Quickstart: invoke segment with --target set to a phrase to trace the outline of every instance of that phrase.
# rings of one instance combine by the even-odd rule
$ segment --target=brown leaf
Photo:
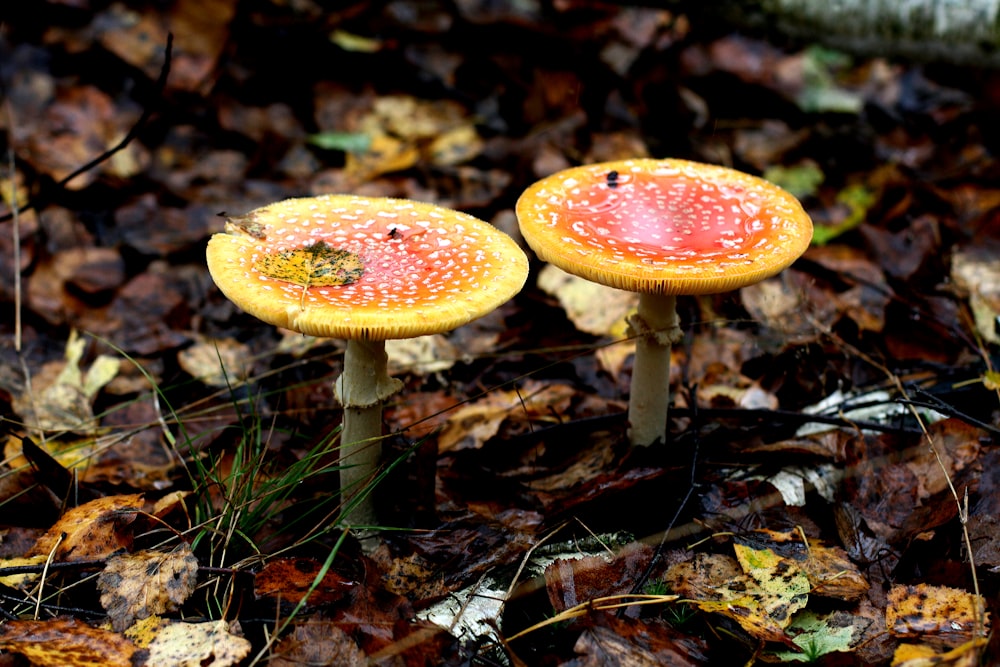
[[[45,621],[25,620],[8,621],[0,626],[0,648],[21,654],[37,667],[132,667],[132,656],[136,649],[132,643],[118,633],[92,627],[72,618],[59,618]]]
[[[439,436],[439,452],[445,452],[469,448],[479,448],[499,432],[501,424],[506,420],[524,421],[550,419],[552,414],[564,411],[568,401],[577,391],[568,385],[553,384],[549,385],[529,380],[516,390],[490,392],[486,396],[451,413],[448,424]]]
[[[67,510],[59,520],[35,543],[28,555],[43,555],[55,551],[56,560],[62,561],[104,558],[131,545],[132,535],[125,530],[142,508],[142,495],[134,494],[104,497]]]
[[[658,667],[684,667],[708,664],[707,645],[705,641],[683,636],[669,628],[665,623],[654,620],[623,619],[606,613],[591,627],[582,632],[572,650],[582,657],[571,663],[576,667],[605,667],[609,665],[620,665]]]
[[[322,563],[314,559],[306,558],[280,558],[268,562],[265,566],[254,578],[254,593],[257,598],[271,598],[293,605],[299,603],[308,592],[308,605],[322,605],[337,601],[350,591],[355,584],[332,571],[326,571],[317,587],[309,594],[309,589],[313,586],[322,568]]]
[[[144,551],[112,558],[98,577],[97,587],[101,594],[101,604],[107,611],[114,630],[123,631],[137,620],[177,610],[192,593],[197,583],[198,563],[190,548],[185,545],[180,549],[167,553]]]
[[[600,597],[628,593],[647,567],[652,557],[652,547],[641,543],[633,543],[625,548],[611,560],[600,556],[585,557],[573,560],[560,558],[545,568],[544,575],[548,597],[555,611],[559,612]]]
[[[275,646],[272,658],[268,664],[272,667],[300,667],[304,665],[336,665],[344,667],[364,667],[369,664],[367,656],[347,634],[333,622],[322,620],[312,620],[296,624],[292,633],[284,638]]]

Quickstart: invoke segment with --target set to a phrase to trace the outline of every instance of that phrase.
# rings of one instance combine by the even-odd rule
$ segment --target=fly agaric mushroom
[[[265,206],[226,223],[226,233],[212,235],[207,248],[207,266],[217,286],[237,306],[267,323],[313,336],[347,339],[343,373],[335,384],[335,393],[344,410],[340,450],[342,500],[358,499],[347,520],[356,525],[374,525],[377,520],[370,494],[360,495],[381,460],[382,403],[401,388],[402,382],[388,375],[384,341],[446,332],[487,314],[513,297],[523,286],[529,269],[526,256],[513,240],[490,225],[467,214],[434,205],[406,200],[342,195],[326,196],[292,199]]]
[[[666,440],[669,399],[669,369],[671,345],[681,338],[675,306],[675,296],[719,293],[756,283],[785,269],[808,248],[812,237],[812,222],[795,197],[764,180],[731,169],[681,160],[636,159],[575,167],[551,175],[530,186],[517,201],[516,212],[522,235],[539,258],[585,279],[640,294],[637,311],[629,320],[631,332],[637,339],[629,401],[630,443],[643,446]]]

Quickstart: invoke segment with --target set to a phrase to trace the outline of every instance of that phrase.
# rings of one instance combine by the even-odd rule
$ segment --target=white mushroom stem
[[[682,336],[676,312],[676,298],[672,296],[641,294],[637,311],[629,320],[632,334],[637,336],[631,383],[628,418],[630,426],[629,436],[632,446],[649,446],[658,441],[665,442],[667,437],[667,418],[670,399],[669,388],[669,379],[671,348]]]
[[[384,341],[363,341],[349,340],[346,348],[343,373],[335,384],[335,395],[344,407],[339,462],[343,467],[340,472],[342,502],[347,504],[360,494],[364,493],[353,510],[343,518],[349,525],[376,526],[378,522],[371,490],[368,486],[377,473],[381,461],[382,403],[402,387],[402,383],[388,375]]]

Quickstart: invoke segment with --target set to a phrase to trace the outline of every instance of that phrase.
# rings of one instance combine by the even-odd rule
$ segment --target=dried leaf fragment
[[[101,604],[107,611],[115,631],[122,631],[130,626],[137,620],[179,609],[195,589],[197,583],[198,561],[186,545],[180,549],[167,553],[144,551],[111,558],[105,569],[98,577],[97,586],[101,594]]]

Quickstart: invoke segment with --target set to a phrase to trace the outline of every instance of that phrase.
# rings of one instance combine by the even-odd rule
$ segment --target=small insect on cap
[[[513,240],[487,223],[466,214],[435,205],[406,200],[345,195],[329,195],[310,198],[291,199],[266,206],[227,222],[226,233],[215,234],[208,242],[207,265],[216,285],[238,307],[267,323],[315,336],[367,340],[386,340],[446,332],[490,312],[514,296],[523,287],[529,269],[526,256]]]
[[[758,282],[786,268],[807,249],[812,237],[812,222],[798,201],[789,193],[762,179],[726,168],[682,160],[637,159],[588,165],[564,170],[529,186],[517,202],[516,213],[523,236],[539,258],[585,279],[633,292],[667,295],[685,295],[723,292]]]

